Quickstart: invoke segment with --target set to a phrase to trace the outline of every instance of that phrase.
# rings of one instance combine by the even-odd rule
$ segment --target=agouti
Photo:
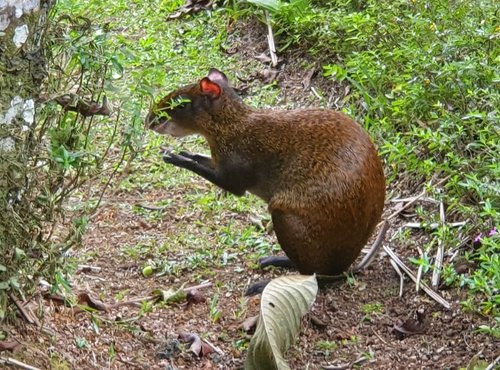
[[[223,189],[241,197],[246,191],[258,196],[267,202],[278,241],[291,262],[302,274],[336,275],[346,270],[356,258],[372,233],[382,213],[385,196],[385,180],[382,165],[374,145],[365,130],[351,118],[337,111],[322,109],[290,110],[258,110],[245,104],[230,86],[225,74],[212,68],[208,75],[197,83],[183,87],[168,95],[152,108],[146,119],[146,127],[160,133],[179,137],[199,133],[207,139],[212,157],[184,152],[178,154],[166,153],[163,158],[165,162],[193,171]],[[280,264],[284,260],[271,258],[267,264]]]

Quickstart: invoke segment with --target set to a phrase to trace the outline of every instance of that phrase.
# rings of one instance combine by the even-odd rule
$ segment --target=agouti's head
[[[151,109],[145,120],[145,126],[150,129],[158,133],[178,137],[182,137],[193,134],[200,134],[207,136],[210,131],[210,126],[214,124],[215,118],[218,115],[232,102],[240,101],[234,91],[230,86],[226,75],[213,67],[209,72],[208,76],[201,79],[199,83],[182,87],[163,98]]]

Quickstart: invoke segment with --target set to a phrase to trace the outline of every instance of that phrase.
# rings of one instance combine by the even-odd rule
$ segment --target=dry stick
[[[391,259],[389,260],[394,269],[399,276],[400,278],[400,284],[399,297],[401,298],[403,294],[404,278],[404,277],[401,271],[396,263]]]
[[[223,356],[224,356],[224,352],[218,347],[216,346],[205,338],[200,339],[204,342],[216,352],[220,355]]]
[[[444,254],[444,244],[442,238],[438,238],[438,245],[433,272],[431,282],[432,287],[436,287],[439,285],[441,269],[442,269]],[[440,216],[441,225],[444,226],[446,222],[446,218],[444,210],[444,205],[442,201],[441,201],[439,206]]]
[[[496,364],[499,362],[500,362],[500,356],[499,356],[484,370],[492,370],[494,369]]]
[[[422,275],[423,270],[423,266],[424,265],[420,264],[417,271],[417,276],[416,289],[417,293],[420,289],[420,283]],[[417,247],[419,254],[420,258],[423,259],[424,255],[422,249],[419,247]]]
[[[134,205],[137,207],[143,208],[143,209],[151,211],[163,211],[169,207],[168,205],[164,206],[160,206],[152,205],[144,203],[135,203]]]
[[[378,234],[376,239],[371,248],[362,260],[356,267],[354,270],[354,272],[360,271],[368,267],[371,263],[379,250],[385,237],[385,235],[390,225],[388,221],[384,220],[381,228]]]
[[[269,46],[270,55],[272,63],[272,66],[274,67],[276,66],[278,62],[276,54],[276,50],[275,45],[273,32],[271,24],[271,18],[268,11],[265,11],[266,21],[268,29],[268,33],[267,37]]]
[[[142,369],[144,367],[140,365],[127,360],[123,359],[120,354],[116,357],[117,359],[117,360],[125,364],[133,367],[136,368]]]
[[[9,366],[9,365],[17,367],[21,369],[30,370],[41,370],[40,368],[34,367],[12,358],[8,358],[0,357],[0,365],[5,365]]]
[[[416,281],[416,277],[411,271],[399,258],[393,250],[389,247],[384,245],[383,248],[389,256],[415,283]],[[451,306],[449,302],[448,302],[438,294],[434,291],[425,283],[421,282],[422,289],[432,298],[437,302],[444,306],[445,308],[449,309]]]
[[[373,327],[371,329],[373,334],[377,336],[379,339],[380,340],[386,345],[391,347],[393,346],[386,341],[377,333]]]
[[[310,88],[310,89],[316,97],[320,100],[324,100],[324,99],[316,90],[312,85]]]
[[[422,223],[416,222],[410,222],[403,225],[405,227],[416,229],[419,229],[424,227]],[[447,224],[447,226],[451,228],[460,227],[466,225],[467,221],[459,221],[461,222],[456,222]],[[426,225],[427,228],[433,230],[439,228],[440,224],[438,223],[431,223],[430,225]]]
[[[389,220],[397,216],[398,215],[407,208],[421,198],[426,194],[426,190],[424,189],[420,194],[415,197],[409,202],[389,216],[388,215],[387,220]],[[448,180],[451,176],[452,175],[449,175],[444,178],[434,185],[436,187],[442,184]]]
[[[415,197],[408,197],[406,198],[401,198],[391,199],[390,202],[396,203],[400,203],[413,202],[415,199]],[[438,201],[432,198],[428,197],[423,197],[419,198],[423,201],[424,201],[437,204],[439,203]]]

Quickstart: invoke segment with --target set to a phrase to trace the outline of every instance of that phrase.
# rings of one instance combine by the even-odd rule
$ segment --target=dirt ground
[[[104,205],[93,219],[82,248],[74,252],[85,258],[72,283],[73,291],[91,294],[91,300],[81,295],[81,301],[97,308],[93,314],[58,305],[58,300],[37,298],[30,303],[35,312],[43,312],[43,333],[30,324],[10,329],[11,336],[21,343],[15,354],[3,352],[0,356],[13,358],[43,369],[99,369],[237,369],[242,367],[246,353],[243,345],[252,336],[243,332],[241,325],[245,319],[258,314],[259,297],[245,299],[243,295],[250,282],[289,273],[281,270],[259,271],[251,268],[243,253],[224,267],[213,271],[210,276],[199,275],[196,271],[185,270],[180,276],[144,277],[142,271],[147,255],[133,257],[123,252],[124,245],[135,245],[153,240],[161,242],[166,234],[189,229],[201,214],[193,213],[185,217],[178,217],[175,209],[191,207],[189,201],[183,195],[183,187],[168,195],[176,199],[176,206],[163,209],[159,217],[147,220],[125,205],[140,203],[156,204],[166,196],[161,189],[127,192],[116,192],[106,197]],[[387,255],[382,251],[366,271],[335,286],[320,290],[311,312],[304,319],[298,342],[286,353],[292,369],[345,369],[352,368],[375,369],[483,369],[500,356],[499,341],[490,336],[476,333],[480,325],[491,323],[490,319],[462,312],[460,304],[465,292],[456,289],[438,290],[439,294],[451,304],[451,309],[446,309],[422,292],[416,292],[414,283],[405,278],[400,298],[400,278],[393,268]],[[312,105],[316,99],[314,88],[327,92],[330,106],[338,106],[345,87],[333,85],[314,73],[315,64],[296,51],[283,56],[277,75],[263,64],[262,70],[255,72],[255,78],[270,79],[274,77],[283,88],[283,104]],[[156,304],[149,305],[138,299],[150,296],[155,289],[177,286],[191,287],[209,282],[218,284],[200,287],[188,306],[184,301],[168,305]],[[234,38],[234,51],[241,54],[243,58],[252,58],[266,52],[265,33],[253,24],[245,38]],[[404,260],[419,255],[416,250],[402,247],[394,237],[403,224],[416,220],[412,206],[391,221],[384,244],[391,247]],[[390,202],[392,198],[416,196],[422,188],[399,183],[390,185],[384,216],[392,215],[402,204]],[[179,338],[179,333],[196,333],[218,348],[200,356],[195,355]],[[229,212],[221,215],[214,228],[236,219],[242,223],[251,223],[250,214]],[[211,302],[217,293],[222,314],[218,322],[214,317]],[[181,260],[186,257],[181,251],[165,251],[165,259]],[[417,245],[427,237],[423,231],[416,230],[411,233]],[[196,179],[192,185],[203,191],[209,186],[203,179]],[[130,177],[141,171],[141,164],[134,164]],[[112,304],[125,301],[130,303],[121,306]],[[274,236],[269,234],[268,239],[274,242]]]

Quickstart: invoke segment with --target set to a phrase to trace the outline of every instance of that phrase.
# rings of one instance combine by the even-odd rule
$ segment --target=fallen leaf
[[[206,301],[206,298],[199,290],[195,289],[191,289],[193,290],[188,291],[186,297],[187,303],[186,308],[187,308],[192,305],[202,303]]]
[[[313,77],[316,73],[317,71],[316,67],[315,67],[308,71],[307,71],[302,81],[301,82],[304,90],[307,90],[311,85],[311,81]]]
[[[5,351],[15,352],[20,349],[21,343],[15,340],[11,340],[7,341],[0,341],[0,352]]]
[[[350,340],[353,336],[357,336],[356,335],[353,331],[347,330],[337,330],[335,333],[334,338],[339,341],[346,340]]]
[[[425,333],[427,327],[426,318],[422,309],[416,310],[416,319],[410,318],[401,324],[394,324],[393,330],[399,340],[401,340],[408,336]]]
[[[107,312],[108,308],[106,304],[96,298],[91,297],[88,293],[84,292],[83,292],[78,295],[78,304],[87,306],[95,310]]]
[[[259,73],[259,77],[262,82],[266,84],[269,84],[273,82],[276,78],[278,74],[278,71],[273,69],[265,69]]]
[[[212,346],[205,342],[197,334],[184,332],[179,334],[179,339],[187,344],[191,344],[189,350],[194,353],[198,357],[206,356],[216,350]]]
[[[262,53],[254,57],[256,59],[261,62],[266,63],[272,62],[271,61],[271,59],[266,53]]]
[[[327,324],[321,320],[321,319],[314,315],[310,314],[309,317],[311,323],[315,326],[319,328],[326,328],[327,326]]]
[[[176,290],[173,289],[163,290],[160,289],[154,290],[152,294],[157,297],[158,301],[169,303],[178,303],[184,301],[186,298],[187,294],[183,288],[181,287],[180,289]]]
[[[307,312],[315,300],[318,288],[316,277],[308,275],[294,275],[292,276],[285,276],[272,280],[263,291],[261,299],[261,307],[258,325],[249,345],[244,366],[244,370],[277,369],[290,369],[283,355],[299,334],[301,319]]]

